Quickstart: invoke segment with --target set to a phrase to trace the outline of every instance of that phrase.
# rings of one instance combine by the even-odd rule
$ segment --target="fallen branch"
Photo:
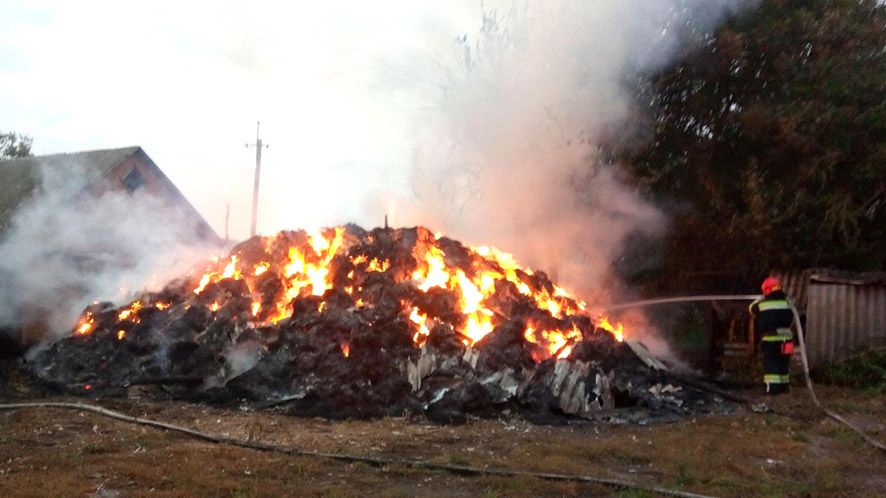
[[[539,478],[549,480],[579,482],[599,484],[620,488],[626,488],[685,498],[712,498],[708,496],[658,487],[649,487],[618,479],[587,476],[502,469],[495,469],[436,463],[424,460],[410,460],[332,453],[318,452],[211,434],[159,421],[138,417],[134,417],[98,406],[82,403],[48,402],[0,403],[0,410],[12,410],[32,408],[59,408],[86,411],[130,423],[145,425],[182,433],[210,443],[225,444],[261,451],[275,452],[295,456],[323,458],[341,461],[358,462],[376,466],[400,465],[467,475],[494,475],[510,477],[518,476]]]

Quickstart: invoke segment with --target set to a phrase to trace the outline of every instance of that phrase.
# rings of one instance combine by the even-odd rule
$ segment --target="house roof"
[[[114,168],[138,153],[141,163],[156,171],[166,191],[192,214],[205,236],[215,240],[217,235],[178,189],[139,146],[130,146],[121,148],[96,150],[9,159],[0,161],[0,235],[8,228],[17,209],[41,184],[41,174],[45,171],[50,171],[55,168],[65,168],[80,167],[86,174],[85,185],[95,184]]]
[[[0,233],[6,229],[19,205],[32,194],[41,181],[40,175],[43,167],[53,168],[70,167],[73,163],[81,166],[89,175],[89,184],[139,150],[138,146],[121,148],[56,154],[0,160]]]

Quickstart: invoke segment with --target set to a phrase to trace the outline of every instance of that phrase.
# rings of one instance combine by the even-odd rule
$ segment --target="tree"
[[[14,133],[4,133],[0,132],[0,159],[23,157],[30,155],[32,139],[28,137]]]
[[[707,41],[649,81],[640,94],[650,103],[653,139],[621,155],[640,187],[672,207],[673,225],[662,272],[675,277],[691,272],[722,275],[724,279],[754,280],[771,269],[798,269],[824,266],[852,270],[883,270],[886,253],[886,55],[886,7],[878,0],[764,0],[759,8],[732,19]]]

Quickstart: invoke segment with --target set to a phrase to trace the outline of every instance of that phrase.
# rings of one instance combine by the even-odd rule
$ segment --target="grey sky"
[[[4,1],[0,32],[0,128],[33,136],[35,154],[142,145],[220,234],[223,230],[225,203],[232,204],[232,236],[247,236],[254,152],[243,145],[254,139],[256,120],[261,119],[264,139],[271,146],[264,155],[260,232],[353,221],[379,225],[384,213],[367,212],[362,199],[378,188],[404,189],[412,145],[410,136],[423,109],[428,108],[435,86],[431,53],[437,40],[451,41],[480,22],[478,3],[470,8],[435,8],[432,2],[402,1],[265,2],[243,1],[148,2],[76,1]]]

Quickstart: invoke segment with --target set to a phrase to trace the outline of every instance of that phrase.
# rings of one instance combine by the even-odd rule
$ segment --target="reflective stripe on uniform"
[[[762,300],[760,299],[756,299],[749,304],[748,309],[749,313],[754,316],[754,306],[758,305]]]
[[[790,375],[772,374],[764,374],[764,383],[775,384],[781,384],[790,383]]]
[[[787,300],[764,300],[758,303],[759,311],[778,310],[791,309],[791,307]]]
[[[786,335],[781,334],[777,335],[767,335],[762,337],[762,341],[767,342],[785,342],[793,340],[792,334],[789,333]]]

